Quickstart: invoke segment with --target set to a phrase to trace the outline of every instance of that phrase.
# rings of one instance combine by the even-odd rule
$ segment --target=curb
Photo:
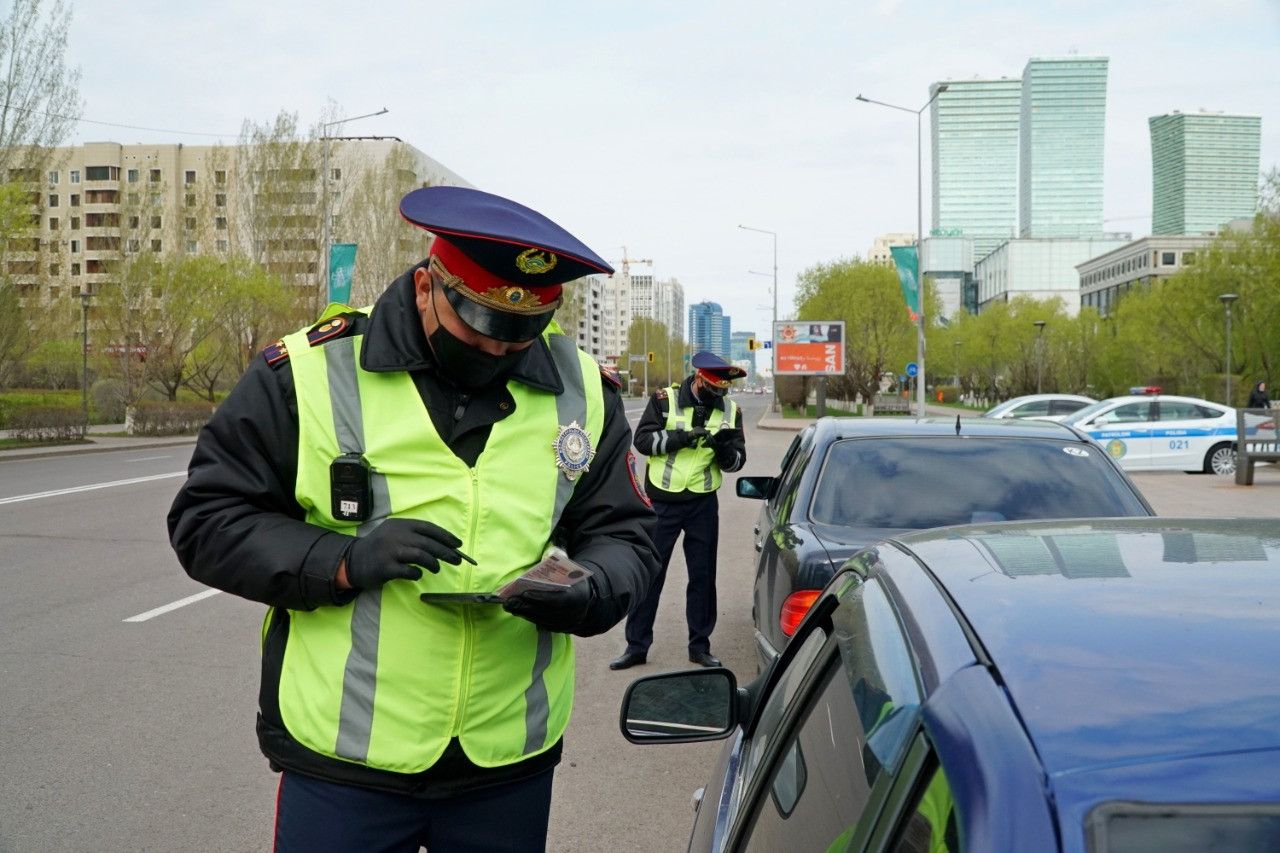
[[[119,451],[127,451],[177,446],[194,445],[196,439],[193,435],[178,441],[149,441],[144,443],[108,446],[73,446],[54,449],[28,448],[20,449],[0,450],[0,462],[50,458],[71,455],[79,455]]]
[[[755,424],[757,428],[766,430],[799,432],[812,423],[813,419],[794,419],[794,425],[780,418],[773,418],[768,416],[772,413],[768,413]]]

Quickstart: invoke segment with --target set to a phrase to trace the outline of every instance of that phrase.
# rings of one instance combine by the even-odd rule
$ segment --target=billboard
[[[777,375],[844,375],[844,321],[820,321],[815,322],[784,322],[776,323],[773,330],[774,350],[774,368]]]

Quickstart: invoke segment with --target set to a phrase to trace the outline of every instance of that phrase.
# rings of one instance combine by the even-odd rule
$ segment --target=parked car
[[[1001,403],[982,414],[988,418],[1035,418],[1051,420],[1061,420],[1075,412],[1097,402],[1092,398],[1080,395],[1062,394],[1034,394],[1012,398]]]
[[[1102,853],[1280,850],[1280,713],[1280,610],[1274,584],[1280,573],[1280,522],[1273,520],[1108,519],[971,526],[915,533],[863,550],[834,578],[778,661],[753,684],[740,688],[727,668],[667,673],[633,681],[622,703],[621,730],[632,743],[653,744],[728,738],[695,802],[690,851],[1058,851]]]
[[[1237,418],[1236,409],[1203,399],[1179,396],[1141,394],[1106,399],[1075,413],[1064,421],[1086,433],[1126,470],[1180,470],[1194,473],[1235,474],[1236,461]],[[1246,432],[1251,435],[1260,430],[1275,430],[1275,420],[1259,415],[1246,415]]]
[[[975,522],[1072,517],[1150,516],[1152,509],[1111,458],[1081,434],[1056,423],[1024,420],[960,419],[823,418],[797,435],[785,455],[778,476],[744,476],[737,479],[736,494],[764,501],[755,529],[757,559],[752,606],[757,648],[762,667],[775,657],[836,569],[845,559],[867,544],[901,531]]]

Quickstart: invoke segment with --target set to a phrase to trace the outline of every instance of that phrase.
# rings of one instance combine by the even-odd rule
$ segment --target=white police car
[[[1176,470],[1232,475],[1236,471],[1236,409],[1202,399],[1167,395],[1135,395],[1106,399],[1064,418],[1064,422],[1086,433],[1099,444],[1127,471]],[[1254,416],[1247,419],[1246,432],[1253,433],[1259,428],[1274,428],[1262,423],[1265,419]]]

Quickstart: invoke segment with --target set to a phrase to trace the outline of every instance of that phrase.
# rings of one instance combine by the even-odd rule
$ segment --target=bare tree
[[[12,172],[39,174],[48,163],[53,150],[65,140],[80,115],[82,104],[79,94],[80,71],[66,66],[67,34],[72,17],[71,6],[59,0],[54,0],[45,14],[43,0],[13,0],[8,17],[0,21],[0,111],[0,177],[9,179]]]

